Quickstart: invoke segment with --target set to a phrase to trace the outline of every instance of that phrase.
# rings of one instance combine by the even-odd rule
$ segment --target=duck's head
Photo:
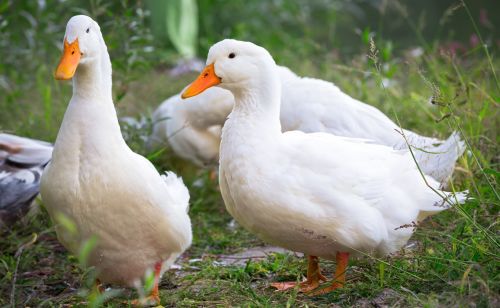
[[[207,66],[198,77],[182,94],[182,98],[188,98],[199,94],[209,88],[217,85],[234,92],[257,85],[268,74],[270,69],[275,70],[275,62],[267,50],[250,42],[241,41],[230,39],[226,39],[217,43],[210,48],[207,59]]]
[[[59,80],[66,80],[71,79],[74,75],[78,66],[87,64],[100,55],[103,42],[103,38],[98,24],[90,17],[83,15],[75,15],[68,21],[64,38],[64,47],[63,54],[55,72],[55,78]]]

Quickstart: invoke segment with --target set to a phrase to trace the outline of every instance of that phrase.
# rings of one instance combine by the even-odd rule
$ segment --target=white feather
[[[325,132],[340,136],[362,138],[399,149],[407,149],[407,143],[401,134],[399,126],[378,109],[353,98],[342,91],[331,82],[312,78],[300,78],[287,68],[278,66],[278,71],[282,85],[282,92],[280,118],[283,131],[298,130],[305,132]],[[201,165],[213,164],[217,162],[220,139],[220,132],[207,133],[208,126],[199,125],[196,130],[190,126],[206,117],[214,119],[210,124],[222,127],[235,102],[231,92],[217,88],[212,88],[197,96],[183,101],[179,96],[172,97],[161,105],[155,112],[155,118],[165,117],[170,119],[164,122],[165,127],[155,129],[151,139],[162,140],[169,136],[168,140],[177,155]],[[417,161],[424,172],[442,183],[446,182],[452,174],[456,161],[463,153],[466,147],[456,131],[445,141],[430,137],[423,136],[405,129],[406,136],[415,153]],[[183,125],[185,133],[175,133]],[[167,104],[172,105],[168,110]]]
[[[41,192],[44,204],[55,224],[59,240],[72,254],[77,254],[83,242],[93,236],[97,236],[97,245],[89,256],[89,265],[97,267],[98,277],[104,282],[133,286],[135,281],[144,277],[145,272],[161,261],[165,269],[190,245],[192,237],[190,219],[186,212],[188,197],[187,190],[181,181],[171,172],[165,180],[147,159],[131,151],[122,137],[111,95],[111,64],[106,46],[98,27],[90,17],[79,15],[69,20],[65,36],[77,37],[83,55],[73,80],[74,91],[56,140],[51,163],[47,167],[42,177]],[[73,222],[77,230],[76,234],[58,224],[61,214]],[[90,26],[90,34],[85,31]]]
[[[442,198],[427,186],[413,162],[408,150],[398,150],[364,140],[341,137],[325,133],[281,132],[279,119],[280,91],[281,82],[274,69],[274,62],[267,51],[253,44],[231,40],[224,40],[210,48],[207,63],[214,63],[216,73],[222,80],[220,86],[232,91],[235,96],[235,106],[224,126],[222,135],[219,179],[221,191],[227,210],[241,225],[264,240],[289,249],[328,259],[334,259],[337,252],[348,252],[355,255],[364,254],[384,255],[402,248],[414,230],[403,226],[416,223],[427,216],[445,210],[447,206],[440,206]],[[233,51],[242,59],[237,62],[228,61],[226,54]],[[437,191],[440,183],[426,175],[426,182]],[[465,201],[466,191],[457,195],[460,203]],[[447,192],[439,191],[445,197]]]

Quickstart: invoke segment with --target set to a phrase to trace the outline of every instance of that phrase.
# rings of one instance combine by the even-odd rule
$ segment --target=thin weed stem
[[[492,73],[494,77],[496,86],[500,94],[500,84],[497,77],[487,45],[484,41],[475,21],[469,9],[464,0],[461,0],[461,2],[466,11],[467,14],[471,22],[484,50],[490,66]]]
[[[499,244],[496,240],[490,233],[490,232],[481,226],[473,219],[468,214],[457,201],[455,191],[452,191],[455,202],[451,202],[449,196],[444,195],[443,193],[429,184],[424,173],[423,173],[405,133],[394,106],[391,101],[391,109],[400,130],[400,132],[404,139],[412,158],[415,163],[420,174],[426,185],[439,196],[443,199],[443,204],[446,203],[451,207],[458,209],[458,212],[462,215],[473,225],[479,230],[493,243],[500,248]],[[389,98],[387,90],[383,82],[382,74],[380,68],[380,64],[377,57],[378,51],[372,38],[370,41],[370,53],[369,57],[374,63],[377,80],[381,86],[386,97]],[[454,122],[460,133],[463,137],[463,131],[457,121],[455,119]],[[471,149],[470,144],[466,141],[467,148]],[[450,106],[450,111],[454,116],[453,110]],[[496,190],[493,191],[497,194]],[[492,188],[494,187],[490,184]]]

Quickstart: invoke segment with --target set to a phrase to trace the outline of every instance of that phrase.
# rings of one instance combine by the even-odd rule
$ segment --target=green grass
[[[265,244],[239,227],[230,227],[231,218],[225,209],[216,183],[209,180],[208,173],[174,157],[169,148],[152,160],[158,170],[172,170],[183,176],[191,194],[190,214],[192,218],[194,238],[193,245],[179,261],[183,270],[168,272],[162,280],[161,297],[163,306],[262,306],[315,307],[379,305],[406,307],[467,306],[489,307],[499,306],[500,292],[499,202],[498,195],[499,111],[500,92],[496,78],[500,62],[496,57],[498,52],[479,47],[454,57],[439,52],[439,41],[429,42],[422,57],[409,57],[402,48],[395,52],[390,40],[376,40],[377,66],[368,58],[376,52],[370,50],[369,30],[363,40],[364,46],[351,55],[340,58],[320,47],[311,48],[310,44],[300,50],[281,48],[279,44],[269,44],[271,51],[279,63],[288,66],[299,74],[333,81],[342,89],[356,98],[378,107],[393,119],[397,116],[403,127],[431,136],[446,138],[453,130],[459,130],[468,143],[468,152],[460,159],[450,186],[456,190],[469,189],[473,200],[432,217],[419,226],[410,241],[411,245],[394,255],[379,259],[366,257],[350,261],[346,288],[318,297],[311,297],[292,291],[279,294],[268,287],[270,282],[296,279],[305,274],[306,261],[291,254],[271,254],[266,260],[250,261],[245,266],[221,265],[217,256],[234,253]],[[0,235],[0,306],[59,306],[65,304],[84,306],[83,302],[98,303],[89,289],[92,272],[80,269],[78,257],[70,256],[58,242],[48,215],[43,208]],[[50,76],[59,54],[54,50],[26,72],[11,70],[6,74],[11,88],[0,100],[0,130],[50,141],[54,141],[71,93],[71,84],[55,82]],[[110,30],[111,54],[114,59],[114,95],[119,116],[148,116],[160,102],[175,93],[192,80],[195,74],[174,78],[167,74],[164,63],[149,62],[144,65],[127,65],[134,49],[123,51],[118,38],[127,38],[115,27],[109,25],[102,28]],[[126,127],[128,142],[135,151],[147,155],[140,137],[145,132]],[[139,296],[135,290],[120,290],[119,294],[104,305],[120,306],[122,301]],[[334,262],[321,260],[324,274],[331,278],[335,268]],[[379,84],[382,79],[392,81],[386,89]],[[292,46],[300,48],[300,42],[296,40]],[[148,42],[142,42],[135,48],[140,48]]]
[[[471,155],[465,155],[461,160],[453,182],[456,190],[469,188],[474,199],[458,209],[452,209],[430,219],[418,228],[412,240],[413,247],[394,256],[381,259],[365,258],[352,261],[348,274],[349,283],[346,288],[325,296],[312,298],[295,292],[276,293],[267,286],[270,281],[294,279],[305,272],[306,262],[291,255],[276,254],[263,261],[249,263],[244,267],[216,265],[217,255],[234,253],[249,247],[264,245],[258,239],[239,227],[234,230],[228,227],[231,217],[226,213],[216,184],[210,181],[207,173],[177,159],[168,150],[153,161],[159,170],[174,170],[185,177],[192,195],[190,214],[193,220],[194,243],[180,262],[185,268],[180,273],[168,273],[163,281],[161,294],[163,305],[190,306],[240,305],[245,306],[307,305],[311,307],[333,304],[345,306],[378,300],[378,296],[388,289],[395,290],[383,301],[401,306],[467,305],[473,302],[485,306],[499,299],[498,245],[488,235],[497,239],[498,202],[486,179],[495,183],[494,173],[481,173]],[[17,277],[15,288],[15,303],[25,305],[76,303],[87,300],[78,296],[78,289],[82,287],[84,273],[78,266],[78,260],[68,255],[58,243],[46,213],[42,210],[25,224],[20,223],[1,238],[0,291],[0,305],[9,304],[13,276]],[[417,62],[406,66],[395,64],[399,71],[393,79],[398,83],[385,91],[377,85],[376,74],[368,74],[360,78],[359,71],[371,72],[370,63],[356,63],[353,69],[332,61],[329,66],[335,69],[327,74],[322,73],[322,68],[305,62],[298,67],[290,66],[301,73],[315,67],[307,74],[334,80],[349,93],[376,105],[390,114],[392,103],[404,126],[427,134],[445,137],[454,127],[449,118],[436,124],[443,111],[426,103],[433,90],[426,86],[434,78],[427,73],[424,80],[418,72],[427,63]],[[496,103],[490,99],[494,92],[489,74],[484,72],[482,60],[474,58],[474,63],[456,63],[464,83],[470,86],[468,94],[462,94],[467,101],[456,103],[460,98],[453,100],[454,121],[459,121],[483,169],[494,170],[495,137]],[[152,71],[130,85],[132,95],[123,98],[117,106],[121,114],[147,113],[162,99],[174,93],[190,80],[193,76],[174,79],[161,71]],[[439,71],[441,77],[433,81],[445,98],[456,96],[458,76],[450,60],[436,55],[427,55],[425,60],[435,65],[425,71]],[[23,243],[30,241],[33,233],[39,234],[37,241],[16,257],[15,253]],[[122,299],[137,297],[134,291],[126,290],[117,298],[108,302],[118,304]],[[326,274],[332,276],[335,263],[324,261],[322,265]],[[58,86],[62,94],[69,96],[68,84]],[[145,153],[139,142],[131,142],[136,151]],[[200,262],[190,264],[188,259],[201,258]],[[203,185],[192,185],[195,180],[201,180]],[[339,68],[345,70],[340,75],[334,71]],[[63,104],[51,108],[65,108]],[[42,112],[38,119],[45,119]]]

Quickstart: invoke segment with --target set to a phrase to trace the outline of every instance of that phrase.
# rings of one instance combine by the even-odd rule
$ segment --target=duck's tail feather
[[[468,196],[469,192],[470,191],[466,190],[465,191],[457,192],[451,192],[441,191],[442,194],[444,194],[444,198],[440,198],[439,200],[435,202],[433,206],[436,208],[436,211],[439,211],[450,208],[455,205],[461,204],[465,203],[468,199],[472,199]]]
[[[452,192],[440,191],[442,197],[438,197],[433,203],[427,204],[422,204],[422,208],[420,208],[420,213],[417,219],[418,221],[422,221],[427,217],[438,213],[442,211],[450,208],[456,205],[464,203],[472,198],[468,196],[469,192],[470,191],[467,190],[459,192]]]
[[[447,197],[449,201],[453,204],[462,204],[466,202],[468,200],[472,199],[469,195],[469,191],[467,190],[459,192],[452,193],[454,192],[446,192]]]
[[[189,192],[181,177],[179,177],[173,172],[167,171],[162,177],[169,189],[169,192],[174,201],[182,206],[183,206],[187,213],[188,210],[189,202],[190,197]]]
[[[447,140],[439,142],[437,139],[424,137],[410,132],[406,132],[408,141],[414,151],[415,157],[423,173],[432,177],[443,185],[449,179],[453,172],[457,160],[464,152],[466,147],[464,142],[460,137],[459,133],[454,131]]]

